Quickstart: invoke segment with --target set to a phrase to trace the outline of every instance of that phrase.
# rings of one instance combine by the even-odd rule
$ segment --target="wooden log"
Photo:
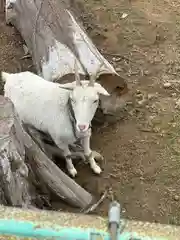
[[[38,211],[26,210],[15,208],[11,208],[0,206],[1,219],[0,232],[0,239],[3,240],[11,239],[12,240],[19,240],[26,239],[30,240],[41,239],[68,239],[68,235],[73,240],[70,229],[77,228],[77,232],[74,231],[75,235],[79,231],[87,231],[86,234],[82,235],[77,234],[78,237],[73,239],[111,239],[111,237],[104,234],[109,232],[108,224],[110,220],[106,217],[101,217],[97,215],[93,214],[89,215],[69,213],[68,212]],[[174,225],[170,225],[164,224],[130,220],[122,218],[120,220],[120,225],[118,231],[119,235],[118,239],[135,240],[151,240],[155,239],[164,240],[179,240],[180,230],[180,226]],[[12,231],[8,230],[8,228],[5,228],[3,223],[9,219],[11,224],[13,219],[17,224],[17,228],[13,229],[14,236],[12,236]],[[27,230],[29,225],[29,231],[23,233],[26,236],[22,236],[22,223],[26,223],[26,230]],[[50,234],[46,237],[44,233],[50,233],[51,229],[57,233],[55,234]],[[5,237],[2,233],[7,234]],[[42,238],[39,237],[42,233]],[[60,234],[61,230],[63,232]],[[29,233],[29,236],[26,235]]]
[[[84,208],[88,206],[92,201],[92,196],[82,188],[73,180],[64,173],[49,159],[32,138],[24,129],[20,122],[11,102],[6,98],[0,95],[0,135],[1,139],[0,146],[0,178],[1,182],[0,193],[0,199],[1,203],[16,206],[28,207],[31,205],[32,195],[36,195],[36,193],[30,193],[29,187],[32,183],[29,184],[30,179],[28,179],[28,166],[34,175],[42,185],[41,187],[45,187],[59,198],[67,202],[73,206]],[[36,189],[35,185],[33,189]]]
[[[21,137],[22,126],[21,125],[16,114],[13,111],[11,102],[2,96],[0,96],[0,157],[0,183],[1,181],[0,190],[0,200],[1,204],[13,206],[17,206],[28,207],[31,203],[31,195],[29,191],[29,185],[27,180],[28,174],[28,170],[27,166],[25,162],[25,149]]]
[[[78,61],[78,67],[81,78],[86,78],[90,75],[95,74],[101,62],[105,62],[103,66],[100,70],[97,80],[111,93],[110,97],[101,96],[100,108],[101,112],[97,110],[96,118],[102,118],[98,121],[105,121],[104,117],[110,113],[112,115],[117,115],[118,111],[122,109],[126,102],[126,98],[123,97],[128,90],[126,80],[118,74],[110,63],[103,57],[89,38],[83,28],[73,14],[74,10],[72,2],[71,5],[68,1],[56,0],[30,0],[26,1],[22,0],[6,0],[6,22],[9,24],[13,24],[19,31],[26,43],[38,73],[46,79],[50,81],[57,81],[61,83],[69,82],[74,80],[74,62],[76,58]]]

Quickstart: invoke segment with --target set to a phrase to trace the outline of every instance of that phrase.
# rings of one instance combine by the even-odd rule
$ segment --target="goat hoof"
[[[95,173],[99,175],[102,171],[100,167],[97,165],[92,168],[92,169],[94,172]]]
[[[74,168],[68,170],[70,175],[73,177],[75,177],[77,174],[77,170]]]
[[[96,159],[97,160],[103,160],[104,159],[102,155],[99,153],[93,150],[92,153],[92,157]]]

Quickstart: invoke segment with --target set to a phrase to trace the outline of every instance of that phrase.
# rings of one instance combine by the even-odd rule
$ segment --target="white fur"
[[[78,125],[84,125],[86,126],[84,130],[82,131],[86,132],[89,127],[89,125],[92,120],[94,116],[98,106],[99,94],[106,95],[106,96],[110,95],[108,93],[100,84],[96,83],[92,86],[88,86],[89,82],[84,80],[85,81],[81,81],[81,85],[80,86],[76,86],[76,82],[64,84],[65,85],[60,84],[61,88],[72,90],[70,93],[70,97],[77,122],[76,129],[77,127],[77,131],[80,131]]]
[[[62,85],[44,80],[44,79],[39,76],[27,71],[13,74],[2,72],[2,78],[5,82],[4,91],[4,95],[12,101],[20,118],[24,123],[29,124],[40,130],[50,134],[56,145],[64,151],[64,155],[65,157],[70,154],[68,145],[74,143],[76,139],[74,135],[72,123],[69,116],[68,101],[70,97],[71,101],[77,123],[76,128],[76,133],[81,140],[85,155],[89,156],[91,153],[90,145],[91,129],[89,129],[89,125],[96,111],[98,104],[99,94],[109,95],[107,91],[99,84],[95,83],[94,86],[88,86],[88,81],[82,81],[80,86],[77,86],[75,82]],[[74,177],[77,173],[77,172],[72,163],[71,158],[66,158],[67,166],[69,173]],[[89,159],[90,165],[94,172],[98,174],[102,171],[92,156]],[[87,128],[80,132],[78,125],[85,125]]]

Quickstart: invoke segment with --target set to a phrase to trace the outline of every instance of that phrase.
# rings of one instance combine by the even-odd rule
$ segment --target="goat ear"
[[[95,82],[95,87],[98,93],[103,95],[106,96],[110,96],[110,94],[106,91],[107,90],[100,85],[101,84],[96,83]]]
[[[69,90],[73,90],[75,88],[76,84],[76,82],[70,82],[72,83],[60,84],[59,83],[59,87],[65,89]]]

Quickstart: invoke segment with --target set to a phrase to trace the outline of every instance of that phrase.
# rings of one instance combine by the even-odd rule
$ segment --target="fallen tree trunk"
[[[28,169],[25,163],[25,149],[23,144],[23,140],[21,138],[23,129],[22,128],[16,114],[14,113],[11,102],[4,97],[0,96],[0,155],[0,180],[1,184],[0,187],[0,200],[1,204],[5,204],[12,206],[27,206],[31,205],[31,195],[29,191],[29,186],[27,178],[28,176]]]
[[[24,129],[19,120],[17,115],[14,110],[13,105],[7,98],[0,96],[0,169],[0,179],[1,183],[0,192],[0,203],[7,205],[14,206],[29,207],[33,205],[43,205],[43,199],[37,197],[40,195],[36,191],[36,183],[40,183],[38,188],[46,189],[47,198],[50,199],[50,192],[52,192],[59,198],[67,202],[73,206],[84,208],[88,206],[92,201],[92,196],[82,188],[78,184],[59,169],[45,154],[31,137]],[[38,204],[35,199],[38,198]]]
[[[101,114],[97,115],[100,111],[97,111],[96,118],[103,118],[100,120],[104,121],[105,114],[114,114],[116,115],[119,109],[121,110],[125,103],[123,96],[128,90],[126,82],[121,76],[119,76],[113,67],[100,53],[92,42],[88,37],[79,22],[78,24],[73,14],[73,4],[67,1],[57,0],[30,0],[26,1],[22,0],[6,0],[6,22],[14,25],[19,31],[26,43],[36,68],[38,74],[50,81],[57,81],[61,83],[69,82],[74,80],[74,62],[76,58],[78,61],[78,67],[81,78],[86,78],[90,75],[96,73],[97,70],[101,62],[105,62],[99,73],[97,80],[111,93],[111,97],[101,97],[101,101],[100,106]]]

